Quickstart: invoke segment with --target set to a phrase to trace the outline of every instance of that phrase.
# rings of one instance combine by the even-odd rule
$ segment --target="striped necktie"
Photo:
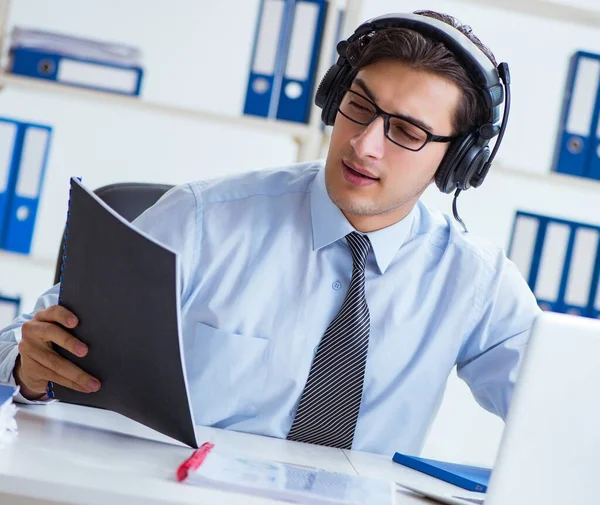
[[[320,342],[309,373],[292,426],[287,438],[291,440],[324,445],[347,449],[351,448],[361,401],[370,330],[370,318],[364,290],[366,261],[370,248],[370,241],[366,236],[353,232],[346,236],[353,258],[353,268],[351,282],[341,309],[328,327]]]

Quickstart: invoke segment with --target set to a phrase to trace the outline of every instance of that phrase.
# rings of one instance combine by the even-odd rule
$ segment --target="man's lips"
[[[379,180],[379,178],[374,176],[372,173],[365,169],[361,167],[359,167],[353,164],[343,161],[347,168],[361,176],[374,180]]]

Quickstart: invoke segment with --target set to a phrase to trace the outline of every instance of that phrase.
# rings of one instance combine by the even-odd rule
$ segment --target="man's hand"
[[[62,306],[54,305],[37,313],[32,320],[23,324],[22,329],[22,339],[18,347],[20,355],[13,370],[16,383],[20,386],[22,395],[26,398],[32,400],[39,398],[46,393],[48,381],[85,393],[97,391],[100,387],[99,381],[59,355],[51,348],[53,343],[67,350],[76,356],[83,357],[88,353],[88,347],[63,328],[75,328],[79,322],[75,315]]]

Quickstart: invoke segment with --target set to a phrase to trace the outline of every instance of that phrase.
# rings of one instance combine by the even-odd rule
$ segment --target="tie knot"
[[[352,253],[353,261],[353,268],[365,269],[366,261],[371,246],[369,238],[366,236],[356,232],[352,232],[346,236],[346,238]]]

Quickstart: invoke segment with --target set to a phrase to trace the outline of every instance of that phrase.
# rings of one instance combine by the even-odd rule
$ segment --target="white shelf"
[[[600,194],[600,180],[570,175],[552,171],[542,173],[509,167],[501,164],[494,163],[490,169],[490,173],[506,174],[522,178],[535,180],[544,183],[554,184],[560,186],[566,185],[589,191],[596,191]]]
[[[202,121],[219,123],[227,125],[234,125],[263,130],[291,136],[297,141],[301,142],[310,135],[312,130],[309,125],[280,120],[269,119],[249,116],[233,116],[151,102],[139,98],[77,87],[46,80],[26,77],[3,73],[0,89],[13,87],[41,92],[54,93],[80,98],[113,105],[188,118],[197,119]]]
[[[5,264],[9,263],[14,264],[25,264],[42,268],[51,268],[55,270],[57,258],[53,259],[31,255],[27,255],[13,252],[2,249],[0,249],[0,264]],[[58,258],[58,249],[57,251],[57,256]]]
[[[531,15],[540,18],[546,18],[564,22],[568,22],[600,28],[600,10],[594,10],[575,6],[567,4],[567,0],[563,0],[565,3],[556,3],[552,1],[537,0],[461,0],[460,1],[475,5],[507,10]]]

